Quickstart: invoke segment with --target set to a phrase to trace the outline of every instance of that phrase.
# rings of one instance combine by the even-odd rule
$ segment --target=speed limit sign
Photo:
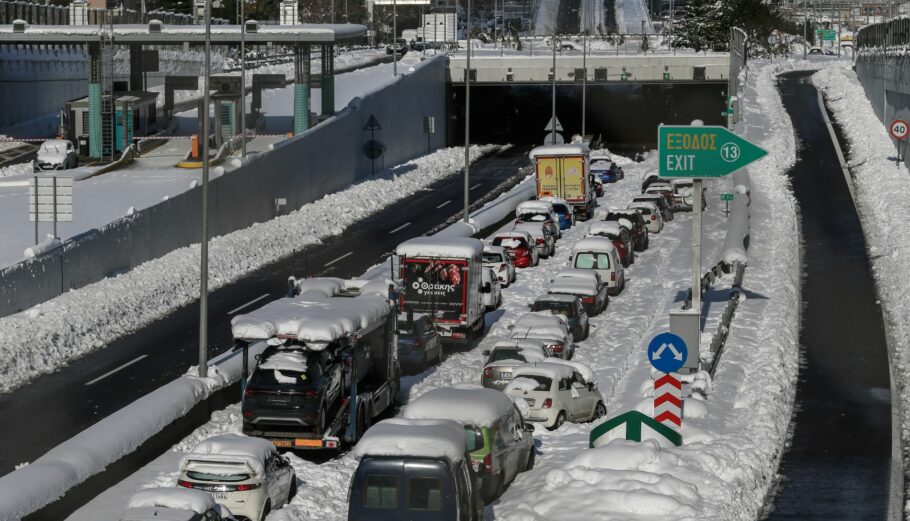
[[[893,138],[897,140],[905,140],[910,134],[910,126],[906,121],[902,120],[894,120],[890,126],[890,133]]]

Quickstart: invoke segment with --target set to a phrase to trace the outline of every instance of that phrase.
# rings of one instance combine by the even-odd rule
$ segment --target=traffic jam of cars
[[[594,327],[591,322],[622,296],[635,261],[678,210],[691,209],[691,184],[647,177],[641,193],[625,206],[599,210],[595,180],[605,187],[624,180],[622,169],[604,152],[591,153],[583,144],[540,146],[530,153],[536,174],[537,198],[517,205],[513,220],[483,240],[475,238],[423,236],[399,243],[383,276],[359,279],[321,277],[289,280],[287,296],[232,319],[232,336],[237,349],[265,343],[245,381],[241,405],[242,433],[220,434],[202,441],[179,462],[176,489],[145,489],[130,499],[124,520],[164,518],[175,504],[198,514],[191,519],[240,519],[260,521],[292,500],[307,482],[280,451],[292,451],[305,459],[309,451],[350,451],[358,461],[349,485],[348,520],[355,521],[392,519],[483,520],[483,506],[497,499],[519,474],[535,466],[535,429],[557,430],[565,423],[592,422],[608,413],[593,369],[573,360]],[[485,335],[487,314],[498,311],[525,270],[548,282],[520,316],[484,344],[482,371],[471,384],[433,388],[400,406],[403,375],[422,373],[443,362],[453,352],[469,353]],[[586,234],[564,250],[558,246],[563,232],[584,225]],[[565,261],[556,270],[536,271],[541,259],[554,259],[559,250]]]

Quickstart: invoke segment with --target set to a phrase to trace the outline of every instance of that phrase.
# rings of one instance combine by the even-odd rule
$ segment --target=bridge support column
[[[129,91],[142,91],[144,87],[142,79],[143,74],[142,53],[142,44],[134,44],[129,46]]]
[[[102,155],[102,74],[101,51],[99,43],[91,43],[88,47],[90,62],[88,98],[89,141],[89,158],[101,159]]]
[[[312,47],[308,44],[302,44],[295,47],[295,59],[294,112],[294,134],[297,135],[302,133],[309,129],[310,103],[311,56],[310,51]]]
[[[321,50],[321,64],[322,114],[327,117],[335,114],[334,85],[334,44],[323,44]]]

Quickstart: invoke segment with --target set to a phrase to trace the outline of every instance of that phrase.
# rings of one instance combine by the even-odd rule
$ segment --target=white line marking
[[[436,205],[436,209],[439,209],[451,203],[451,200],[448,200],[444,202],[437,206]]]
[[[518,159],[513,160],[510,164],[512,165],[516,165],[520,160]]]
[[[470,190],[473,190],[477,188],[482,185],[482,183],[478,183],[473,186],[470,187]]]
[[[270,294],[266,293],[244,304],[243,304],[232,310],[227,312],[227,315],[231,315],[269,296]]]
[[[851,198],[855,207],[856,203],[855,191],[853,181],[848,166],[846,162],[834,129],[828,116],[826,107],[820,88],[817,92],[819,107],[823,118],[829,132],[830,138],[834,147],[840,164],[841,170],[846,182]]]
[[[412,224],[408,222],[404,224],[398,227],[397,227],[388,233],[393,234],[406,228]]]
[[[148,356],[147,354],[143,354],[136,358],[96,378],[85,383],[84,386],[89,386],[129,366],[135,363],[140,361]]]
[[[323,265],[326,267],[330,266],[344,259],[353,254],[353,252],[349,252],[345,254]]]

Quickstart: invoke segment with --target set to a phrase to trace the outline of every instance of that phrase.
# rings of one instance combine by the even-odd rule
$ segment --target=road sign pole
[[[554,29],[553,37],[552,54],[552,117],[555,122],[556,116],[556,52],[556,34]],[[551,144],[556,145],[556,140],[555,129],[551,138]]]
[[[53,235],[56,239],[57,235],[57,177],[52,178],[52,198],[53,224]]]
[[[37,175],[33,177],[34,189],[34,220],[35,224],[34,229],[34,240],[36,246],[39,242],[39,219],[38,196],[38,179]]]
[[[678,376],[674,373],[665,373],[659,372],[655,374],[654,391],[653,418],[658,422],[677,432],[681,431],[681,424],[683,416],[682,386]]]
[[[466,55],[466,62],[467,66],[465,80],[465,141],[464,192],[464,200],[463,219],[466,224],[469,223],[470,193],[470,183],[469,179],[470,175],[470,93],[471,71],[471,0],[467,0],[466,21],[467,34]]]
[[[692,281],[692,308],[700,317],[701,311],[701,277],[700,275],[701,265],[702,219],[702,180],[697,178],[693,182],[693,236],[692,240],[693,250]]]

